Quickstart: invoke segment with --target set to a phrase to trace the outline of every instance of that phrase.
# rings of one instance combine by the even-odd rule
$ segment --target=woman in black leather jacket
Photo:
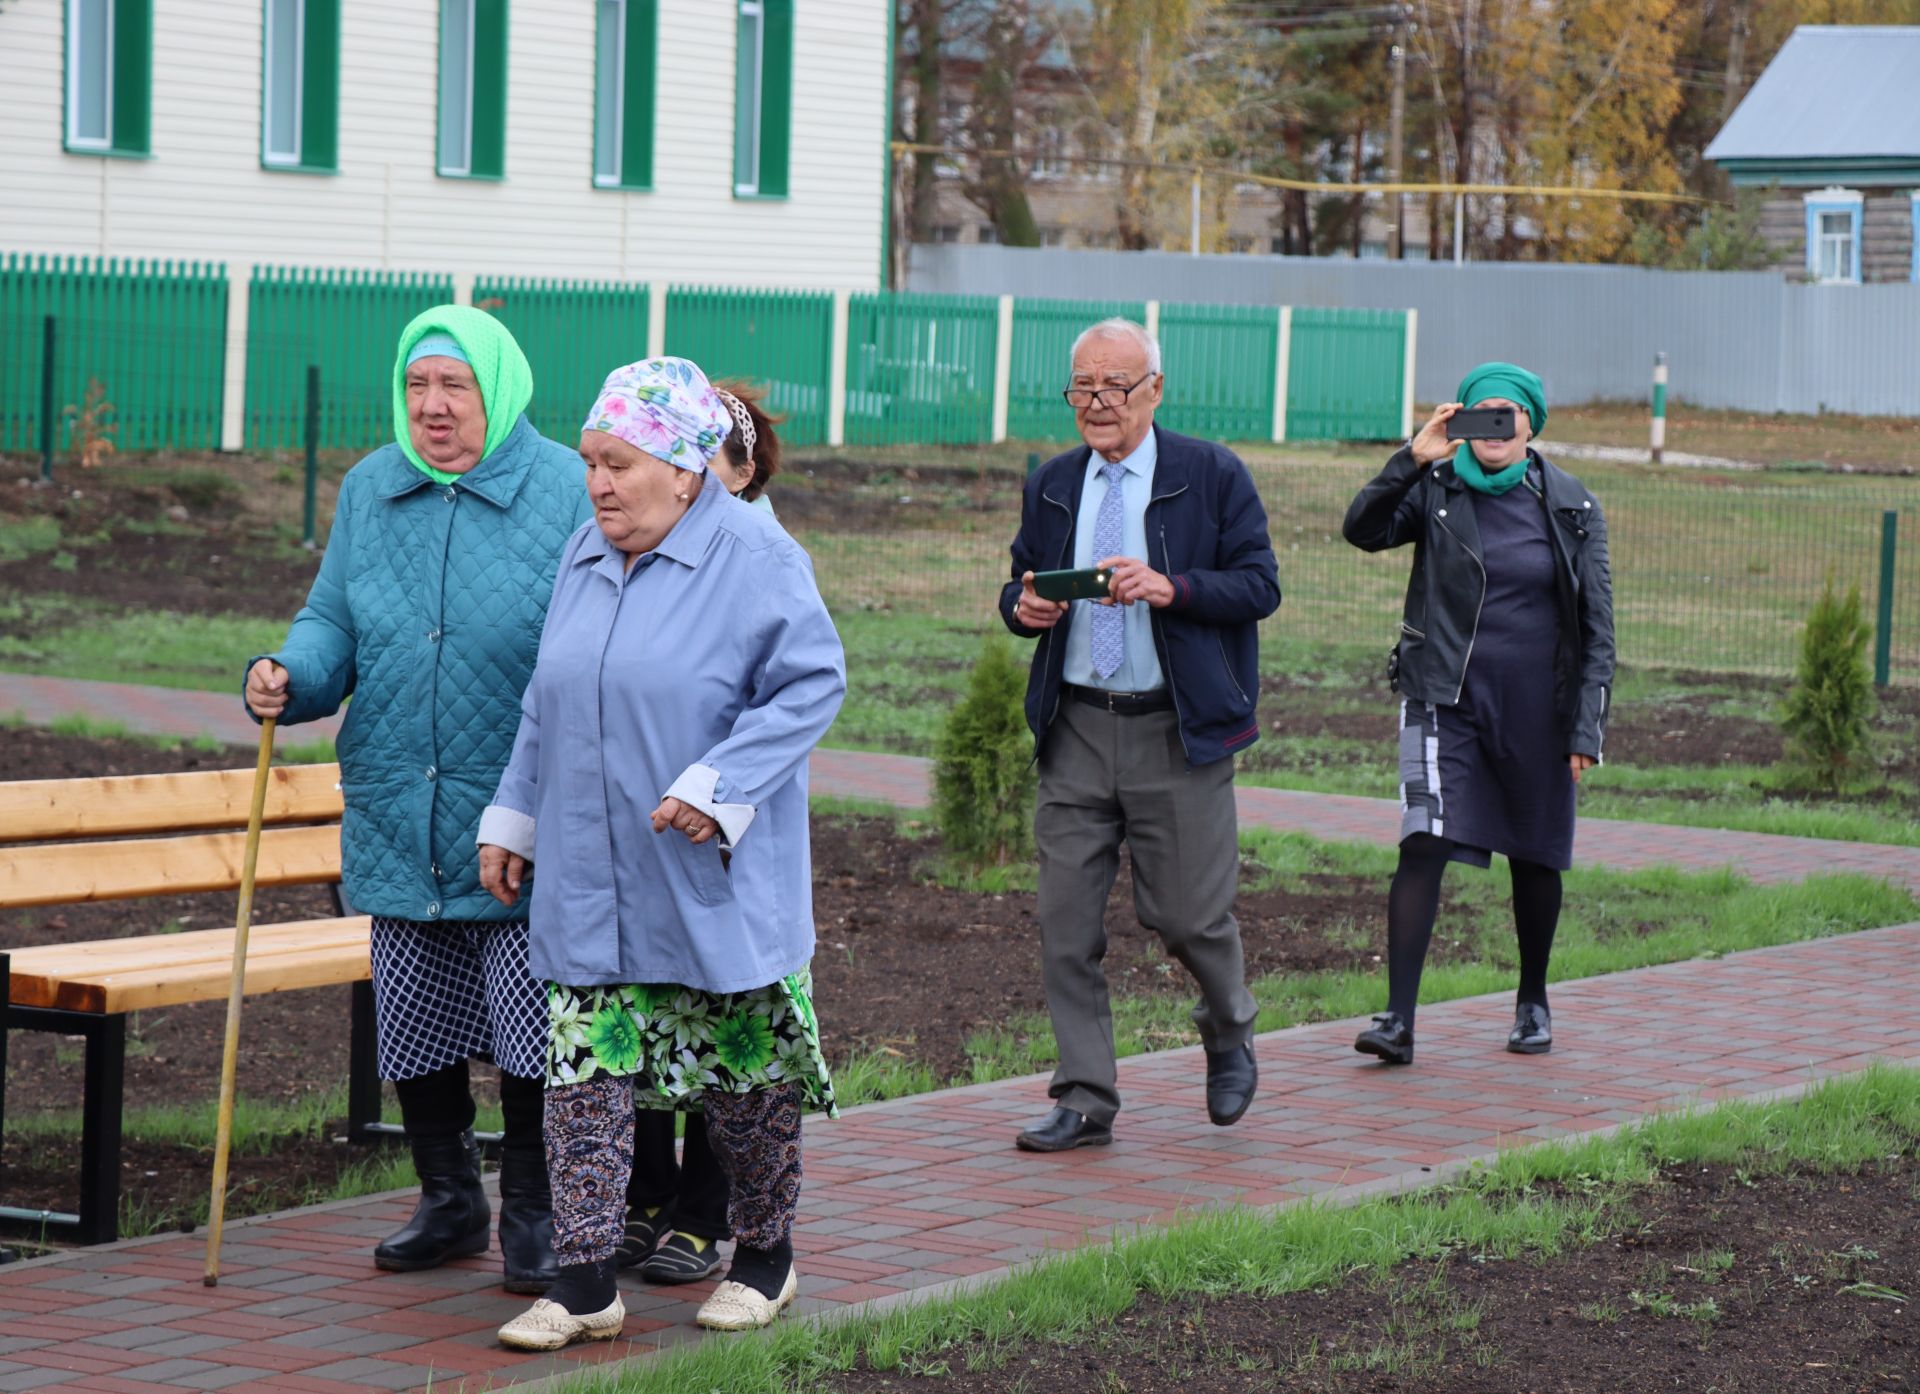
[[[1571,865],[1577,783],[1601,759],[1615,660],[1606,524],[1601,507],[1582,483],[1529,448],[1547,418],[1544,388],[1537,376],[1512,364],[1482,364],[1357,496],[1345,516],[1344,536],[1366,552],[1413,544],[1415,552],[1393,670],[1401,701],[1399,756],[1402,796],[1401,854],[1389,896],[1389,1006],[1354,1046],[1389,1063],[1411,1063],[1419,982],[1437,911],[1442,874],[1449,860],[1485,867],[1497,851],[1510,860],[1520,973],[1510,1051],[1538,1055],[1552,1046],[1545,976],[1561,903],[1561,872]],[[1517,429],[1512,439],[1460,443],[1447,439],[1447,421],[1464,405],[1513,407]]]

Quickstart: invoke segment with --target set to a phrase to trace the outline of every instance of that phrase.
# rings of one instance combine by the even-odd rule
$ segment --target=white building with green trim
[[[1789,38],[1705,151],[1738,188],[1762,189],[1761,229],[1786,271],[1823,284],[1920,281],[1920,26],[1800,26]]]
[[[434,272],[460,279],[497,274],[857,289],[877,285],[883,253],[890,34],[886,0],[66,0],[0,0],[0,251],[172,258]]]

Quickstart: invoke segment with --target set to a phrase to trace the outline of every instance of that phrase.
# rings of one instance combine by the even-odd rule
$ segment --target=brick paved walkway
[[[1598,819],[1579,820],[1575,861],[1631,869],[1664,864],[1695,870],[1731,866],[1759,882],[1794,880],[1816,871],[1854,871],[1883,875],[1920,891],[1920,851],[1909,848]],[[259,736],[234,695],[0,673],[0,715],[16,712],[41,725],[71,712],[119,723],[134,731],[186,737],[206,735],[237,744],[253,745]],[[1321,838],[1393,845],[1398,839],[1398,813],[1395,801],[1242,786],[1238,793],[1242,825],[1308,833]],[[872,799],[914,808],[929,803],[929,762],[914,757],[823,749],[812,758],[812,787],[815,793]],[[337,719],[288,728],[281,738],[291,743],[336,734]]]
[[[852,1109],[838,1122],[809,1121],[807,1181],[797,1236],[803,1312],[840,1312],[992,1275],[1039,1254],[1104,1240],[1120,1229],[1215,1204],[1277,1205],[1312,1195],[1404,1188],[1505,1146],[1599,1130],[1653,1112],[1720,1098],[1773,1095],[1883,1059],[1920,1063],[1920,922],[1820,941],[1555,985],[1556,1052],[1518,1058],[1501,1049],[1512,1011],[1505,995],[1431,1005],[1421,1012],[1420,1059],[1411,1070],[1382,1067],[1350,1051],[1355,1021],[1296,1028],[1259,1039],[1264,1091],[1238,1127],[1217,1130],[1204,1122],[1202,1061],[1197,1047],[1122,1061],[1125,1102],[1112,1148],[1041,1157],[1015,1151],[1012,1132],[1048,1106],[1039,1076]],[[230,1225],[221,1286],[200,1284],[203,1240],[171,1235],[0,1268],[0,1390],[174,1394],[186,1388],[343,1394],[351,1390],[459,1389],[511,1384],[647,1352],[698,1334],[688,1323],[709,1286],[652,1290],[623,1279],[630,1314],[623,1340],[551,1356],[515,1356],[495,1344],[493,1330],[525,1304],[497,1289],[497,1255],[411,1276],[375,1273],[369,1249],[410,1211],[410,1198],[396,1194]],[[1864,982],[1877,985],[1875,1013],[1856,1010]]]

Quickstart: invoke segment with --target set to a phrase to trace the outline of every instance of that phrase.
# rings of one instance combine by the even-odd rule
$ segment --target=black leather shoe
[[[1414,1053],[1414,1040],[1411,1026],[1400,1013],[1390,1012],[1373,1016],[1374,1026],[1356,1036],[1354,1047],[1357,1052],[1373,1055],[1390,1064],[1411,1064]]]
[[[451,1259],[482,1254],[488,1245],[491,1216],[489,1204],[481,1185],[478,1148],[471,1129],[456,1135],[409,1138],[414,1164],[422,1184],[420,1202],[406,1226],[375,1248],[375,1266],[388,1271],[416,1271],[437,1267]]]
[[[1249,1043],[1223,1051],[1207,1051],[1207,1108],[1210,1121],[1217,1126],[1231,1126],[1247,1112],[1256,1092],[1258,1073],[1253,1048]]]
[[[1550,1051],[1552,1043],[1551,1018],[1547,1007],[1534,1003],[1522,1003],[1517,1007],[1515,1025],[1507,1040],[1506,1048],[1509,1052],[1523,1054],[1543,1054]]]
[[[1084,1114],[1057,1105],[1045,1119],[1018,1134],[1015,1145],[1022,1150],[1041,1152],[1057,1152],[1084,1146],[1105,1146],[1112,1142],[1112,1126],[1094,1122]]]
[[[559,1276],[552,1244],[552,1202],[544,1147],[504,1146],[501,1154],[499,1240],[503,1261],[503,1285],[506,1292],[527,1295],[545,1294]]]

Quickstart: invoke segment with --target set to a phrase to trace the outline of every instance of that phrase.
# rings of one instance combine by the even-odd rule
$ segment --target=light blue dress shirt
[[[1069,614],[1063,677],[1066,683],[1121,692],[1145,692],[1163,688],[1164,679],[1154,643],[1149,605],[1143,601],[1124,607],[1124,656],[1120,667],[1106,679],[1096,678],[1092,669],[1088,612],[1098,601],[1074,601]],[[1122,489],[1124,555],[1148,561],[1145,515],[1150,498],[1157,457],[1157,435],[1150,429],[1140,445],[1121,462],[1126,467],[1118,486]],[[1075,529],[1073,568],[1088,569],[1106,558],[1093,555],[1095,524],[1109,487],[1102,472],[1108,461],[1095,451],[1089,457]]]
[[[563,553],[513,753],[477,839],[530,856],[535,865],[530,919],[534,976],[563,984],[676,983],[719,993],[765,987],[808,964],[814,948],[806,767],[809,753],[834,720],[845,692],[844,654],[804,551],[767,512],[708,486],[658,547],[624,570],[625,558],[591,521],[574,534]],[[697,846],[676,830],[653,833],[648,815],[669,795],[715,817],[721,835]]]

